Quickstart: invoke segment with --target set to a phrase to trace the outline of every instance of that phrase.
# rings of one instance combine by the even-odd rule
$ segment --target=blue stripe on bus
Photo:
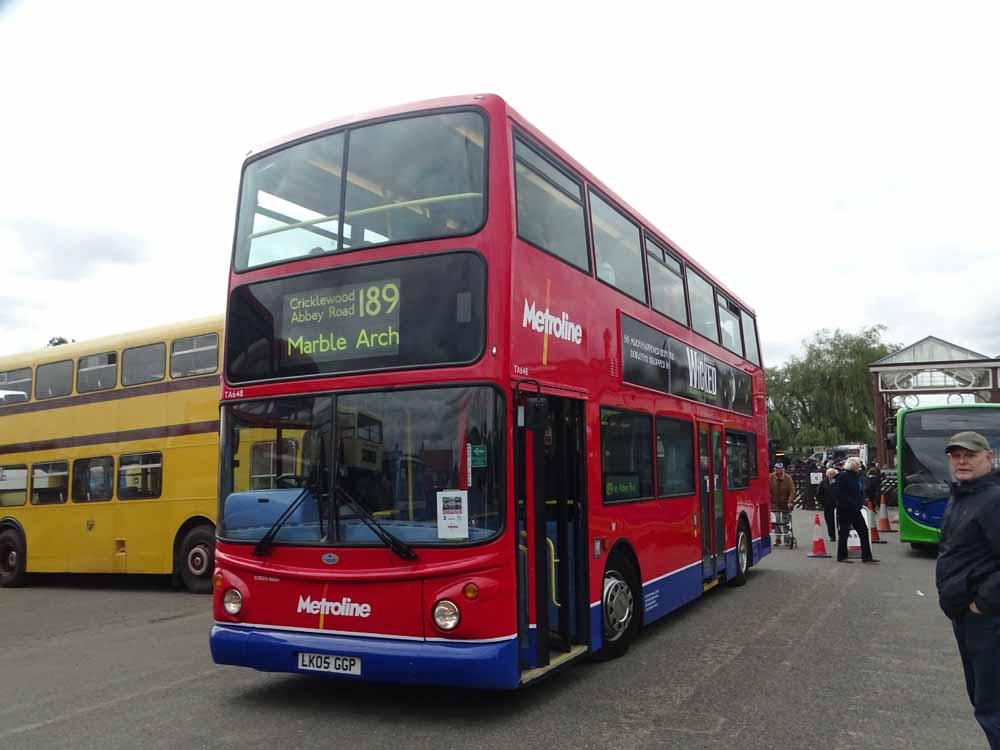
[[[209,642],[215,663],[247,667],[267,672],[301,673],[317,676],[402,684],[425,684],[492,689],[513,689],[519,686],[517,638],[490,643],[407,641],[272,630],[264,627],[214,624]],[[299,670],[298,652],[361,657],[362,676],[345,675]]]

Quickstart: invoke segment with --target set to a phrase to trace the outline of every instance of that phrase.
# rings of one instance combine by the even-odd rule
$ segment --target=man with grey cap
[[[1000,474],[994,471],[994,453],[988,440],[978,432],[957,432],[945,447],[953,480],[951,497],[942,520],[936,576],[940,607],[951,620],[963,665],[966,685],[976,718],[986,734],[991,750],[1000,750],[1000,606]]]

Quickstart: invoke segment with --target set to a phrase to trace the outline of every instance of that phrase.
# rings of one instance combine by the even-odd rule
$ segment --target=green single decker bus
[[[988,439],[994,453],[994,469],[1000,467],[997,460],[1000,455],[1000,404],[939,405],[902,409],[897,412],[896,437],[896,465],[898,481],[899,527],[900,540],[919,548],[938,544],[942,519],[950,496],[951,477],[945,448],[949,438],[957,432],[971,430],[981,433]]]

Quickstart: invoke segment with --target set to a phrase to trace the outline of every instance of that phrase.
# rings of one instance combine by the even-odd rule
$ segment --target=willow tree
[[[826,329],[816,332],[811,339],[803,341],[804,354],[790,358],[782,367],[767,369],[769,438],[784,447],[797,451],[816,445],[874,442],[874,402],[868,365],[898,349],[899,345],[882,342],[885,326],[875,325],[851,334],[838,329],[832,332]]]

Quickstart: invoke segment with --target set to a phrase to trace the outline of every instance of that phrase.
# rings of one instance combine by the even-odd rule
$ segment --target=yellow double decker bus
[[[223,317],[211,317],[80,343],[57,346],[26,354],[0,357],[0,587],[22,585],[28,572],[170,574],[194,592],[210,592],[213,568],[217,495],[219,403],[219,354]]]

